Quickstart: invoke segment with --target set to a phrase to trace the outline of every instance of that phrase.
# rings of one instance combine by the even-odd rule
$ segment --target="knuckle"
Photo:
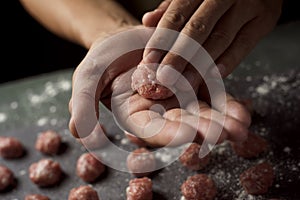
[[[179,12],[175,10],[171,10],[167,12],[166,12],[164,17],[167,23],[172,25],[176,27],[181,26],[182,26],[183,23],[184,25],[185,19],[186,19],[184,15]]]
[[[255,44],[257,42],[255,42],[256,40],[250,38],[254,38],[246,34],[242,34],[244,35],[240,35],[237,40],[238,41],[236,41],[239,46],[239,47],[243,49],[243,51],[247,51],[246,52],[250,51]]]
[[[83,89],[82,89],[78,95],[78,100],[79,98],[84,99],[91,100],[93,103],[95,100],[95,95],[93,95],[91,90],[89,88],[85,88]]]
[[[181,3],[181,8],[188,8],[192,9],[195,1],[196,0],[181,0],[180,5]]]
[[[231,42],[233,38],[232,34],[229,33],[225,31],[217,30],[219,31],[215,31],[211,33],[209,37],[213,40],[218,41],[220,41],[220,44],[228,46]]]
[[[185,32],[186,31],[188,35],[196,36],[200,34],[205,35],[209,34],[208,33],[208,28],[206,24],[206,23],[203,22],[203,20],[199,19],[188,23],[187,24],[185,28]]]

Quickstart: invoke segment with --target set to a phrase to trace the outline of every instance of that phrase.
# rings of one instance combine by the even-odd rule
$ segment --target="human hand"
[[[247,135],[247,129],[250,123],[250,117],[246,109],[228,94],[226,96],[226,112],[210,107],[208,99],[186,102],[184,107],[180,108],[176,97],[161,101],[153,101],[144,98],[133,92],[130,86],[132,70],[141,62],[143,49],[138,49],[125,54],[121,50],[120,46],[132,45],[132,41],[121,38],[99,45],[99,41],[104,41],[101,36],[74,72],[72,86],[72,97],[69,104],[69,108],[71,115],[69,126],[72,133],[75,137],[87,137],[93,130],[98,122],[99,112],[99,101],[111,109],[118,119],[122,122],[127,122],[122,124],[125,129],[129,132],[143,138],[149,145],[156,146],[163,146],[173,141],[170,145],[176,145],[184,143],[191,140],[195,140],[201,142],[206,135],[210,141],[217,140],[220,142],[226,139],[234,141],[241,141],[245,139]],[[147,35],[143,30],[131,38],[142,41],[141,43],[145,46],[152,33]],[[221,131],[221,136],[213,132],[208,132],[208,125],[215,127],[219,127]],[[115,51],[120,51],[121,56],[114,60],[111,53]],[[164,114],[161,113],[162,109],[157,110],[153,105],[162,105],[157,108],[165,108]],[[114,48],[117,43],[119,48]],[[205,92],[202,88],[198,91]],[[207,95],[201,94],[202,98]],[[196,136],[191,134],[196,132]]]
[[[225,77],[231,73],[248,53],[252,50],[259,41],[262,38],[272,30],[276,24],[281,12],[282,0],[204,0],[164,0],[156,10],[146,13],[143,18],[143,24],[146,26],[172,29],[180,32],[192,38],[201,44],[210,55],[217,65],[221,76]],[[187,62],[178,56],[169,52],[165,53],[158,50],[146,49],[143,56],[143,63],[161,63],[161,67],[157,69],[156,79],[164,85],[173,85],[178,79],[177,75],[170,75],[172,72],[167,65],[183,74],[186,70]],[[160,31],[156,31],[147,44],[152,45],[159,42],[163,42],[170,45],[182,46],[183,52],[190,47],[185,45],[184,42],[176,40],[176,38],[170,38],[169,35],[165,35]]]
[[[206,139],[208,143],[214,144],[223,142],[224,140],[237,141],[242,141],[246,139],[248,134],[248,127],[250,126],[251,118],[249,113],[245,106],[240,103],[229,94],[225,92],[226,99],[222,108],[213,108],[210,103],[208,90],[204,85],[199,88],[199,96],[204,98],[190,99],[190,98],[178,100],[178,96],[173,96],[167,99],[161,100],[154,100],[145,98],[133,91],[129,84],[123,84],[130,82],[132,74],[135,69],[134,68],[117,77],[112,83],[111,90],[113,93],[112,97],[102,101],[105,102],[112,102],[112,104],[106,104],[112,107],[115,113],[118,113],[117,120],[124,130],[126,134],[130,134],[131,139],[135,137],[152,147],[175,146],[190,142],[196,142],[201,143]],[[181,96],[189,96],[190,91],[185,92],[181,92]],[[225,106],[227,111],[222,110]],[[216,96],[222,96],[222,94]]]

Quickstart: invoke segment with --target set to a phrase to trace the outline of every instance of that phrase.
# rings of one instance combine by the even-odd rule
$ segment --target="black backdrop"
[[[9,0],[2,3],[7,5],[1,7],[7,11],[4,14],[2,11],[1,24],[1,61],[0,83],[1,82],[11,81],[30,76],[66,68],[75,68],[86,54],[86,49],[83,48],[75,44],[58,37],[47,30],[32,18],[23,8],[18,0]]]
[[[68,68],[75,68],[86,54],[86,49],[58,37],[47,30],[32,18],[23,8],[18,0],[1,1],[2,12],[0,12],[1,18],[0,20],[1,24],[1,60],[0,83],[11,81],[30,76],[53,71]],[[297,6],[297,0],[284,0],[286,5],[280,22],[288,21],[299,18],[299,6]],[[138,11],[134,7],[130,6],[130,0],[119,0],[123,5],[132,12]],[[143,13],[140,11],[135,13],[136,18],[141,18]]]

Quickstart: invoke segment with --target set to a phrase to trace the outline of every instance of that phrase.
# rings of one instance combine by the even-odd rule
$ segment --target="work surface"
[[[226,142],[213,150],[213,158],[209,166],[201,171],[210,175],[216,182],[218,189],[218,199],[267,199],[271,198],[290,199],[300,200],[300,133],[299,129],[300,119],[300,22],[280,26],[259,44],[234,73],[225,80],[226,90],[236,97],[252,99],[254,104],[254,112],[251,130],[266,138],[271,146],[270,151],[255,160],[248,160],[236,157]],[[14,190],[0,194],[0,200],[23,199],[26,193],[39,193],[47,195],[53,200],[67,199],[68,193],[71,188],[84,184],[75,174],[75,166],[77,158],[86,151],[70,134],[68,127],[69,114],[68,109],[68,103],[71,93],[71,81],[72,71],[61,71],[1,85],[0,90],[1,97],[0,102],[0,135],[10,135],[21,139],[27,151],[23,158],[12,160],[6,160],[0,159],[1,163],[13,170],[18,181],[17,186]],[[61,184],[53,188],[39,188],[28,179],[28,166],[44,156],[34,149],[35,138],[39,132],[47,129],[55,129],[62,135],[66,150],[53,158],[61,163],[65,176]],[[276,179],[268,194],[263,196],[252,196],[244,193],[238,181],[239,173],[260,160],[268,160],[273,164],[276,174]],[[155,200],[176,200],[181,198],[180,185],[188,176],[197,173],[186,169],[177,161],[152,175]],[[126,199],[125,190],[132,175],[107,168],[105,175],[93,185],[98,192],[102,200],[117,200]],[[110,114],[106,111],[101,117],[105,122],[105,128],[118,145],[127,149],[137,148],[127,140],[114,122]],[[169,158],[167,154],[157,156],[162,162]]]

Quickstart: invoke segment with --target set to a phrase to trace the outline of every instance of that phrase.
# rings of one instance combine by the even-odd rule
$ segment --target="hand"
[[[187,35],[194,39],[202,45],[210,55],[217,65],[221,76],[225,77],[231,73],[248,53],[254,48],[258,41],[273,29],[279,18],[281,11],[282,0],[203,0],[164,0],[156,10],[146,13],[143,18],[143,24],[147,26],[172,29],[178,31]],[[176,75],[170,76],[171,70],[166,65],[173,67],[181,73],[186,70],[187,62],[178,56],[171,53],[165,53],[158,50],[146,49],[143,56],[143,62],[148,63],[159,62],[163,65],[157,70],[156,77],[163,85],[172,85],[176,82],[178,77]],[[158,31],[153,34],[148,44],[154,44],[163,41],[168,44],[175,45],[181,45],[183,50],[190,48],[183,43]]]
[[[250,117],[248,111],[232,97],[228,93],[226,100],[227,111],[223,113],[219,110],[210,107],[207,99],[186,102],[184,108],[180,108],[175,97],[161,101],[153,101],[143,98],[132,91],[130,84],[132,71],[141,60],[143,51],[137,50],[123,55],[111,63],[111,54],[110,50],[116,51],[114,44],[108,43],[97,45],[104,40],[101,36],[94,44],[84,59],[77,68],[73,75],[72,90],[72,97],[69,104],[69,108],[71,115],[69,126],[72,133],[75,137],[86,137],[91,133],[95,126],[96,121],[90,120],[89,116],[95,114],[98,123],[99,111],[99,101],[119,115],[117,117],[120,122],[127,122],[122,124],[127,131],[141,138],[150,145],[155,146],[163,146],[167,144],[176,145],[189,141],[194,140],[200,143],[207,134],[209,140],[221,142],[226,139],[234,141],[243,141],[247,136],[247,129],[250,123]],[[222,131],[220,137],[213,132],[207,132],[209,123],[214,127],[220,127]],[[141,34],[135,37],[145,42],[145,46],[151,35]],[[118,44],[129,45],[132,41],[121,40],[119,41],[113,41]],[[152,108],[156,104],[160,108],[165,108],[164,114],[160,109]],[[200,88],[201,93],[205,93],[206,89]],[[110,63],[107,69],[104,68],[107,63]],[[86,129],[80,129],[82,124]],[[202,107],[197,113],[198,107]],[[197,135],[191,135],[194,131]],[[207,95],[201,94],[202,98]]]
[[[105,104],[113,108],[118,123],[125,129],[125,133],[131,133],[131,136],[136,137],[142,140],[147,144],[154,147],[171,146],[175,146],[190,142],[195,142],[202,143],[205,137],[209,143],[220,143],[225,140],[238,141],[246,140],[251,120],[248,110],[230,95],[226,93],[226,100],[225,104],[227,111],[222,114],[221,109],[213,108],[209,105],[209,100],[205,98],[194,101],[186,101],[183,108],[180,107],[176,96],[163,100],[153,100],[144,98],[137,93],[133,92],[129,84],[124,84],[131,81],[131,76],[135,68],[116,77],[111,86],[112,98],[110,95],[101,102],[112,102],[112,104]],[[199,90],[199,96],[204,97],[208,96],[208,92],[203,85]],[[188,92],[181,94],[188,97]],[[221,130],[220,135],[215,131]]]

